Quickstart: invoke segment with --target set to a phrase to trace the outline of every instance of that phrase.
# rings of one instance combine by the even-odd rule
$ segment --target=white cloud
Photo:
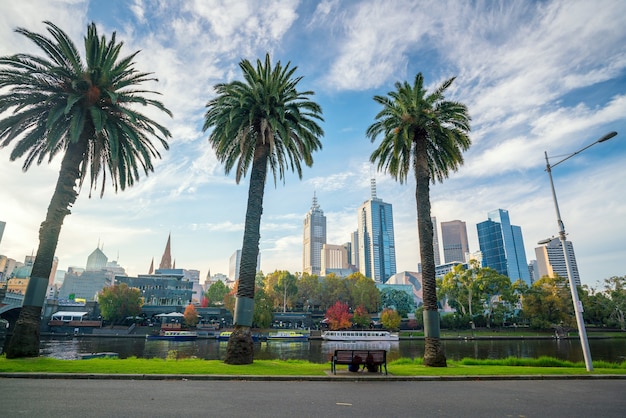
[[[328,83],[340,90],[351,89],[360,90],[379,86],[395,75],[404,75],[407,60],[406,51],[425,35],[428,28],[423,25],[424,14],[419,13],[421,4],[409,1],[382,2],[378,1],[367,1],[353,4],[351,8],[343,17],[342,23],[345,37],[339,44],[339,55],[331,67],[328,77]],[[389,30],[392,28],[402,28],[402,30]]]
[[[119,248],[121,261],[131,274],[146,271],[151,257],[161,255],[169,230],[175,236],[177,260],[191,268],[211,268],[211,272],[228,271],[228,258],[241,244],[248,187],[247,178],[239,186],[224,171],[207,142],[208,133],[201,132],[206,102],[214,95],[213,85],[241,77],[238,62],[243,58],[254,60],[268,52],[284,61],[292,60],[309,85],[314,86],[325,113],[325,150],[315,155],[315,166],[305,169],[302,181],[290,174],[284,184],[266,187],[261,239],[262,267],[301,270],[301,227],[315,191],[327,216],[330,243],[345,243],[356,226],[356,208],[370,196],[370,178],[376,177],[379,197],[394,205],[398,269],[414,270],[418,262],[414,178],[401,186],[387,174],[378,173],[367,160],[375,146],[362,137],[377,109],[371,97],[392,90],[395,80],[412,80],[415,72],[423,71],[429,88],[457,75],[447,97],[467,104],[472,118],[472,147],[465,155],[466,164],[443,183],[431,186],[432,213],[441,221],[460,219],[467,222],[471,247],[477,247],[475,224],[486,219],[488,211],[499,207],[509,209],[513,223],[522,226],[529,255],[534,242],[556,232],[542,153],[557,154],[577,149],[613,129],[621,135],[593,153],[571,160],[555,178],[567,228],[573,237],[581,271],[616,272],[613,250],[626,231],[615,219],[623,219],[623,144],[625,106],[626,32],[619,17],[626,15],[626,2],[603,0],[601,6],[587,1],[508,2],[408,1],[322,1],[315,3],[291,1],[243,1],[135,2],[110,4],[112,14],[86,15],[98,3],[50,1],[1,4],[0,14],[0,55],[36,49],[23,37],[10,30],[18,25],[37,31],[43,30],[42,20],[49,19],[68,31],[80,49],[87,22],[95,19],[102,35],[116,30],[127,54],[139,50],[137,69],[152,72],[160,81],[144,86],[162,93],[159,97],[174,114],[172,119],[150,108],[145,112],[172,130],[171,148],[155,164],[155,171],[124,192],[116,194],[108,186],[103,199],[88,199],[84,189],[63,227],[58,254],[67,264],[82,265],[100,237],[106,244],[110,258]],[[19,258],[32,251],[55,183],[59,161],[21,173],[21,161],[8,163],[9,149],[0,149],[0,173],[2,206],[21,210],[0,213],[8,223],[0,250]]]

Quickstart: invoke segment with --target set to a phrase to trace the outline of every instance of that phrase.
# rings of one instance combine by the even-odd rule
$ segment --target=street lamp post
[[[549,176],[554,203],[556,211],[558,227],[559,227],[559,236],[563,251],[565,260],[565,264],[575,313],[577,325],[587,371],[593,371],[593,367],[588,342],[583,316],[583,309],[582,304],[579,299],[573,275],[570,261],[568,248],[566,244],[566,234],[564,224],[561,218],[556,195],[555,189],[551,172],[552,168],[594,145],[608,140],[617,135],[615,131],[609,133],[587,146],[571,154],[554,164],[550,165],[547,153],[545,151],[546,166],[546,170]]]

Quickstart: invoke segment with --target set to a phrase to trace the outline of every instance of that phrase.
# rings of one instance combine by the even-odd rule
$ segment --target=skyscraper
[[[554,277],[555,274],[567,280],[568,276],[562,244],[559,238],[554,238],[544,246],[534,248],[537,259],[537,268],[538,278],[545,276]],[[565,241],[566,243],[573,278],[576,285],[580,287],[581,283],[572,241]]]
[[[439,243],[438,234],[437,221],[436,217],[431,217],[431,219],[433,226],[433,237],[434,261],[436,266],[441,264],[441,261]],[[418,240],[419,242],[419,238],[418,236]]]
[[[371,278],[377,283],[385,283],[390,276],[396,274],[396,265],[395,246],[392,205],[384,202],[376,196],[376,186],[375,179],[371,179],[371,199],[363,203],[358,210],[358,241],[359,249],[358,253],[359,265],[359,271],[364,275]]]
[[[2,241],[2,239],[6,224],[6,222],[2,221],[0,221],[0,244]]]
[[[108,258],[98,246],[93,252],[89,255],[87,260],[86,271],[97,271],[102,269],[107,266]]]
[[[324,244],[322,248],[321,267],[321,275],[327,275],[329,270],[347,270],[349,266],[348,248],[344,245]]]
[[[443,246],[443,250],[445,263],[460,262],[465,262],[465,254],[469,252],[468,238],[467,235],[466,223],[459,220],[452,220],[454,221],[442,222],[441,225],[441,229]]]
[[[316,195],[314,193],[312,205],[304,220],[303,237],[303,272],[316,275],[320,275],[321,271],[322,257],[322,248],[326,241],[326,218],[317,201]]]
[[[237,249],[231,256],[229,260],[229,280],[234,281],[238,280],[241,260],[241,249]],[[260,270],[260,261],[261,253],[259,252],[257,257],[257,261],[256,272],[258,273]]]
[[[359,240],[358,231],[359,230],[355,231],[350,234],[351,242],[351,265],[357,268],[358,270],[359,266]]]
[[[232,281],[236,281],[239,277],[239,271],[241,256],[241,249],[237,249],[231,256],[229,260],[229,279]]]
[[[511,225],[508,210],[499,209],[488,213],[488,220],[477,224],[477,229],[480,249],[483,255],[483,267],[491,267],[499,273],[507,276],[513,281],[520,279],[530,285],[530,279],[521,230],[519,226]]]

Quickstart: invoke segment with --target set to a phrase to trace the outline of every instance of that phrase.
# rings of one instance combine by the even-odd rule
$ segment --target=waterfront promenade
[[[576,379],[568,378],[485,380],[476,378],[451,381],[412,381],[336,379],[332,381],[298,380],[281,381],[273,380],[256,381],[245,377],[228,380],[195,380],[171,376],[165,380],[138,380],[116,378],[110,379],[82,379],[0,378],[1,408],[2,416],[91,417],[294,417],[416,417],[420,416],[453,417],[623,417],[626,410],[626,379]]]

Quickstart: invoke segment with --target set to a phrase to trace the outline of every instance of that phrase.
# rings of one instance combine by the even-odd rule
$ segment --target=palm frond
[[[45,22],[50,38],[19,27],[16,31],[33,41],[44,53],[44,57],[22,54],[0,58],[0,87],[6,88],[0,95],[0,148],[18,140],[11,155],[13,159],[25,156],[23,169],[27,170],[33,162],[40,163],[65,151],[70,142],[88,141],[88,145],[79,176],[81,184],[89,172],[90,188],[94,188],[102,175],[101,196],[108,179],[116,191],[132,185],[139,177],[138,165],[146,175],[153,170],[152,159],[161,157],[154,143],[155,138],[164,149],[169,149],[167,139],[172,136],[168,129],[136,110],[136,106],[152,107],[173,116],[163,103],[146,96],[159,93],[139,88],[144,82],[154,80],[151,74],[135,70],[133,61],[138,51],[119,59],[123,43],[117,41],[114,32],[109,40],[104,36],[99,37],[95,24],[89,24],[84,41],[86,60],[84,64],[77,49],[65,32],[51,22]]]

